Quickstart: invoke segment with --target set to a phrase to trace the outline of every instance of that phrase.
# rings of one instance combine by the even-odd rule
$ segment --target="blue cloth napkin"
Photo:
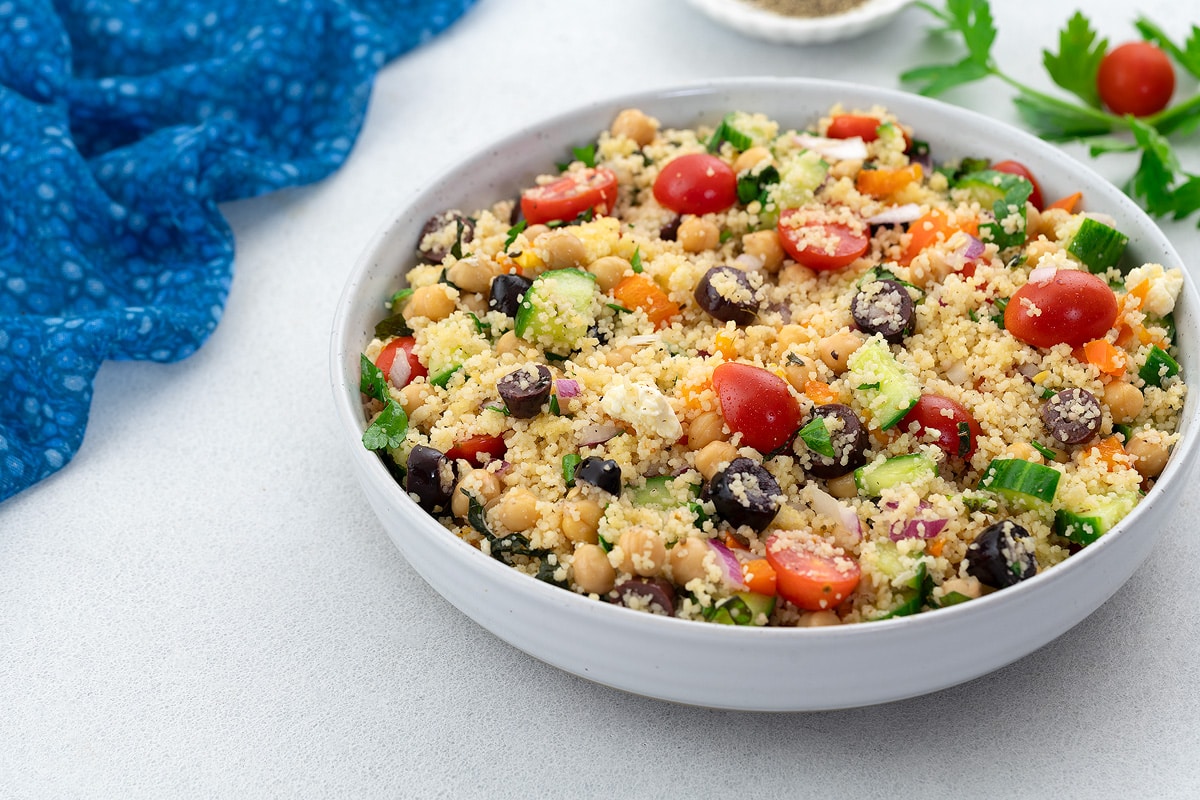
[[[106,358],[172,362],[196,352],[219,322],[231,282],[235,242],[216,204],[318,180],[344,163],[362,123],[374,75],[384,63],[437,34],[467,10],[472,0],[0,0],[0,502],[65,466],[82,444],[96,371]]]

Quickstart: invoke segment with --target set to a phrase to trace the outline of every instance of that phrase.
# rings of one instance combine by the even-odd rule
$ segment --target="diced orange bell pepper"
[[[1114,376],[1123,375],[1126,369],[1127,357],[1123,351],[1105,339],[1098,339],[1085,343],[1082,348],[1083,361],[1095,366],[1104,374]]]
[[[1127,457],[1119,436],[1114,435],[1105,438],[1091,448],[1098,451],[1108,470],[1112,471],[1129,464]]]
[[[838,398],[837,394],[830,385],[821,381],[811,379],[805,382],[804,389],[805,395],[816,405],[826,405],[836,402]]]
[[[1082,192],[1076,192],[1058,200],[1046,207],[1047,210],[1052,208],[1065,210],[1069,213],[1074,213],[1075,209],[1082,198]]]
[[[923,171],[920,164],[914,163],[906,167],[891,169],[860,170],[856,179],[856,188],[861,193],[870,195],[874,197],[886,197],[900,191],[909,185],[922,179]]]
[[[727,362],[735,359],[737,355],[736,340],[737,333],[722,328],[716,335],[714,339],[714,348]]]
[[[945,540],[941,538],[937,538],[928,542],[926,546],[926,552],[935,557],[940,557],[943,551],[945,544]]]
[[[619,303],[627,308],[641,308],[658,330],[665,327],[669,320],[681,314],[681,310],[652,279],[643,274],[635,274],[625,278],[613,288],[612,294]]]
[[[940,239],[947,240],[956,232],[960,230],[972,236],[978,236],[978,221],[973,219],[953,221],[943,211],[935,209],[912,223],[909,228],[910,240],[901,256],[900,263],[905,266],[909,265],[915,256],[928,247],[936,243]]]

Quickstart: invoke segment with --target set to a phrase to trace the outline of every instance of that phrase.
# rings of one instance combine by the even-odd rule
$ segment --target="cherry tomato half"
[[[653,188],[654,197],[661,205],[678,213],[700,215],[719,212],[731,207],[737,201],[737,178],[732,168],[719,158],[706,153],[694,153],[681,156],[669,162],[663,167],[655,181]]]
[[[1028,282],[1018,289],[1009,300],[1004,316],[1005,328],[1017,339],[1037,347],[1048,347],[1062,343],[1077,347],[1089,341],[1103,337],[1115,322],[1118,307],[1115,295],[1103,279],[1086,271],[1059,268],[1051,279]]]
[[[598,214],[609,214],[615,206],[618,194],[618,182],[615,174],[606,168],[587,168],[569,173],[550,183],[528,189],[521,196],[521,209],[525,218],[531,225],[559,220],[570,221],[591,209]]]
[[[870,246],[869,231],[865,226],[860,230],[839,222],[809,222],[797,224],[790,221],[793,216],[800,213],[800,209],[786,209],[781,213],[777,226],[782,246],[793,259],[804,266],[817,271],[829,271],[844,267],[863,255]]]
[[[920,426],[916,433],[919,439],[925,442],[926,431],[933,430],[938,437],[933,442],[949,456],[970,459],[976,448],[976,440],[982,433],[980,426],[973,416],[959,403],[942,395],[923,394],[898,426],[901,431],[911,431],[913,422]]]
[[[786,382],[775,374],[756,366],[734,362],[725,362],[713,371],[712,383],[720,403],[723,417],[731,430],[742,434],[742,442],[764,454],[773,451],[788,441],[799,428],[801,413],[798,401],[791,393]]]
[[[1110,51],[1103,57],[1097,73],[1097,88],[1103,104],[1116,114],[1132,114],[1139,117],[1153,114],[1166,108],[1174,91],[1175,81],[1174,69],[1168,57],[1156,46],[1147,42],[1139,41],[1123,44]]]
[[[1022,177],[1029,181],[1032,186],[1032,191],[1028,200],[1040,211],[1044,209],[1043,196],[1039,184],[1027,167],[1017,161],[1011,160],[1006,160],[991,165],[991,169],[997,171],[1015,175]]]
[[[833,557],[812,552],[799,543],[780,540],[780,534],[773,534],[766,540],[766,558],[776,572],[777,594],[803,610],[817,611],[835,608],[854,591],[860,581],[861,569],[850,556]]]
[[[859,137],[865,142],[875,141],[878,137],[878,129],[881,124],[881,119],[872,116],[851,114],[842,114],[832,117],[826,134],[828,138],[843,139]]]
[[[490,461],[502,459],[506,452],[506,444],[501,436],[481,434],[472,436],[454,444],[446,453],[446,457],[452,461],[463,458],[476,467],[482,467]]]
[[[382,372],[391,385],[398,389],[403,388],[416,378],[426,376],[428,371],[420,362],[414,352],[415,339],[410,336],[393,338],[376,357],[375,364]],[[402,352],[403,358],[396,358]]]

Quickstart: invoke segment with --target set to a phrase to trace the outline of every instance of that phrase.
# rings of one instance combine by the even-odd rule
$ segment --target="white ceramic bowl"
[[[769,11],[740,0],[689,0],[691,4],[716,21],[749,36],[776,43],[797,44],[818,44],[832,42],[859,36],[881,27],[891,20],[914,0],[867,0],[861,5],[841,14],[819,17],[791,17]]]
[[[516,572],[463,542],[421,511],[359,440],[365,425],[359,394],[359,357],[382,313],[381,301],[399,287],[425,220],[446,208],[475,209],[516,194],[555,162],[568,144],[592,139],[622,107],[639,106],[672,127],[715,123],[729,110],[762,111],[786,125],[802,128],[838,101],[852,108],[883,104],[916,129],[938,159],[967,155],[1020,159],[1038,176],[1047,198],[1082,190],[1088,210],[1108,212],[1129,236],[1132,258],[1178,267],[1182,262],[1162,233],[1137,206],[1105,180],[1042,141],[977,114],[917,96],[855,85],[794,79],[754,79],[704,84],[617,98],[531,125],[470,157],[411,200],[366,248],[339,301],[331,342],[331,368],[337,415],[365,494],[399,550],[434,589],[479,624],[529,654],[582,677],[628,691],[688,704],[752,710],[818,710],[880,703],[929,692],[977,677],[1030,653],[1074,626],[1111,596],[1146,557],[1162,531],[1161,521],[1187,480],[1196,447],[1196,392],[1189,395],[1184,413],[1184,435],[1159,483],[1118,527],[1064,563],[1006,590],[950,608],[882,622],[814,629],[742,628],[665,618],[591,600]],[[1188,278],[1176,314],[1183,375],[1200,376],[1200,331],[1196,290]]]

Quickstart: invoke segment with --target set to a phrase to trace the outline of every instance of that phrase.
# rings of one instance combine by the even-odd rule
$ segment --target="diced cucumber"
[[[806,150],[779,166],[780,181],[770,190],[769,197],[779,209],[799,207],[812,200],[814,191],[823,183],[828,173],[829,166],[817,152]]]
[[[1084,545],[1090,544],[1107,532],[1134,508],[1139,500],[1138,492],[1123,492],[1114,494],[1091,497],[1077,509],[1060,509],[1055,512],[1054,532],[1074,542]]]
[[[746,626],[755,625],[765,625],[775,607],[776,599],[775,595],[765,595],[749,592],[737,592],[715,605],[709,620],[721,624]]]
[[[429,383],[434,386],[441,388],[445,388],[455,373],[462,369],[462,364],[454,364],[430,376]]]
[[[872,463],[854,470],[855,483],[861,494],[870,497],[878,497],[884,489],[898,485],[912,482],[928,476],[937,474],[937,466],[929,457],[921,453],[893,457],[878,463]]]
[[[1032,192],[1032,185],[1025,177],[988,169],[967,174],[957,181],[956,188],[964,190],[984,208],[992,212],[994,220],[980,224],[981,238],[995,242],[1001,250],[1023,244],[1026,238],[1026,202]]]
[[[1148,386],[1161,387],[1164,380],[1179,373],[1180,369],[1178,362],[1162,349],[1156,345],[1152,345],[1144,364],[1139,370],[1139,376]]]
[[[1045,511],[1055,496],[1061,473],[1051,467],[1020,459],[1010,458],[1006,459],[993,459],[980,480],[978,488],[994,492],[1011,503],[1029,509]]]
[[[647,479],[644,485],[628,489],[630,501],[636,506],[667,510],[675,508],[683,504],[677,498],[675,492],[675,483],[677,479],[670,476],[656,476]],[[688,483],[686,485],[689,498],[693,499],[699,496],[699,485]]]
[[[1091,273],[1100,273],[1118,264],[1128,243],[1128,236],[1110,226],[1089,217],[1085,217],[1076,232],[1067,245],[1067,251],[1086,266]]]
[[[916,378],[896,360],[886,342],[880,337],[876,336],[861,345],[848,359],[850,381],[863,395],[864,404],[869,408],[876,423],[881,430],[886,430],[896,425],[920,399],[920,387]]]
[[[939,608],[945,608],[971,600],[971,597],[956,591],[952,591],[942,595],[939,603],[937,604]]]
[[[561,354],[569,353],[586,334],[595,321],[598,292],[595,276],[581,269],[570,268],[545,272],[537,277],[521,299],[515,320],[515,332],[517,336],[540,346],[545,350]]]
[[[921,553],[910,555],[901,554],[895,543],[887,539],[873,542],[871,546],[864,546],[859,562],[869,570],[887,578],[893,590],[891,605],[872,618],[883,619],[914,614],[920,610],[926,598],[927,568]]]

